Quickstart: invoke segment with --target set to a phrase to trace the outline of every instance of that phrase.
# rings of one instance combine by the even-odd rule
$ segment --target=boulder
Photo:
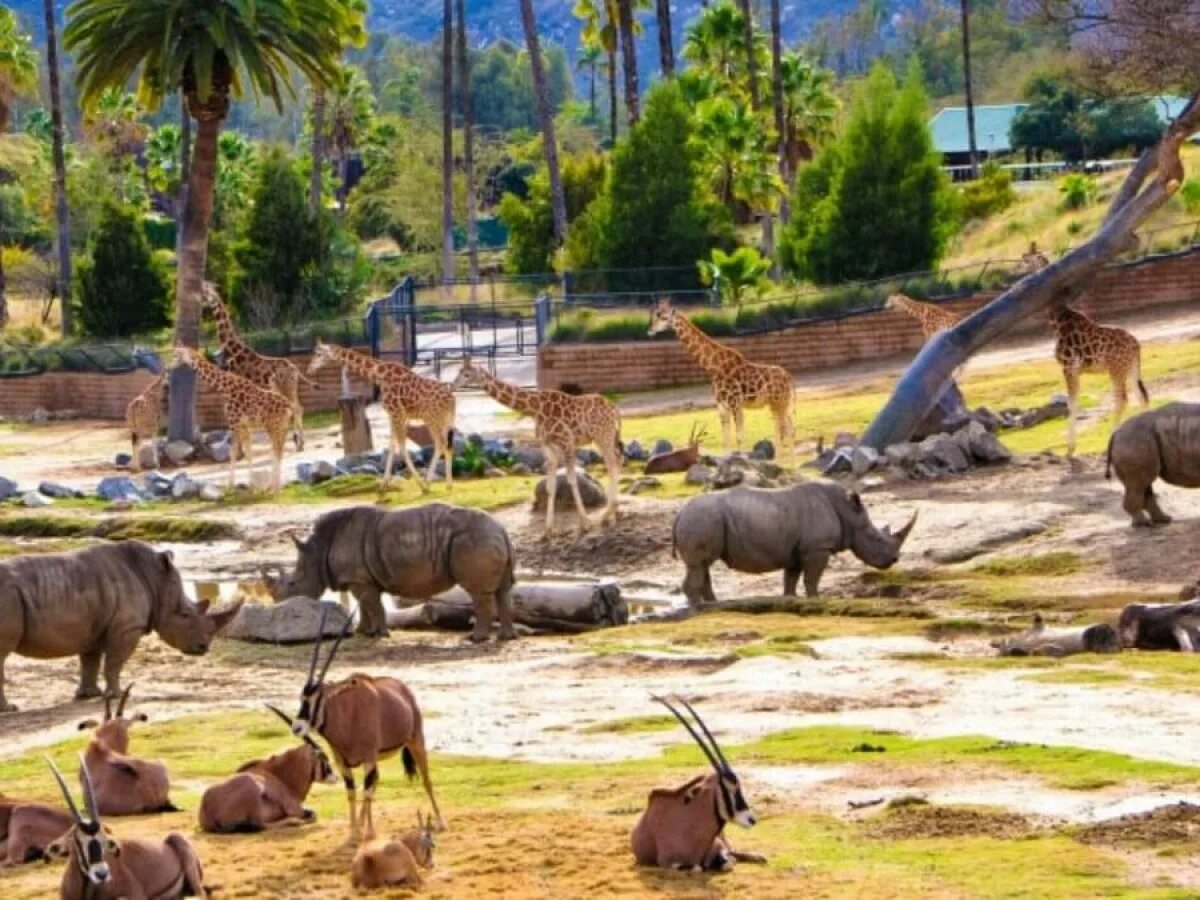
[[[905,442],[888,446],[884,452],[884,457],[891,466],[904,469],[910,468],[920,460],[921,454],[921,449],[919,444],[912,442]]]
[[[306,461],[296,464],[296,479],[301,483],[307,485],[312,485],[315,472],[315,464]]]
[[[114,465],[118,468],[124,468],[126,469],[131,467],[133,458],[131,454],[126,452],[121,452],[116,454],[114,461]]]
[[[853,449],[850,462],[852,474],[856,477],[861,477],[867,474],[880,463],[880,455],[874,448],[867,446],[858,446]]]
[[[821,467],[822,474],[827,475],[845,474],[852,472],[852,461],[855,445],[842,445],[831,451],[826,451],[821,457],[826,460]]]
[[[750,456],[751,459],[758,460],[774,460],[776,455],[775,447],[772,441],[768,439],[763,439],[754,444]]]
[[[635,495],[645,491],[655,489],[661,486],[661,481],[653,476],[644,476],[636,479],[627,489],[628,494]]]
[[[192,444],[186,441],[169,441],[163,449],[163,453],[171,462],[174,466],[180,466],[192,459],[195,455],[196,451]]]
[[[520,462],[516,462],[510,469],[510,474],[517,476],[527,476],[532,474],[532,469],[524,463]]]
[[[24,421],[31,424],[44,424],[50,421],[50,415],[48,411],[43,408],[38,407],[24,418]]]
[[[604,506],[607,501],[606,493],[598,482],[585,473],[577,472],[577,483],[585,509],[594,509]],[[556,511],[574,511],[574,500],[565,473],[560,471],[556,477]],[[546,508],[549,476],[540,480],[535,490],[534,512],[543,512]]]
[[[38,492],[47,497],[57,499],[79,499],[85,496],[84,492],[67,486],[48,481],[42,481],[38,487]]]
[[[631,461],[645,461],[649,458],[649,454],[639,441],[633,440],[628,443],[625,448],[625,458]]]
[[[135,483],[131,478],[123,476],[110,476],[101,480],[97,487],[96,492],[98,497],[109,502],[122,501],[137,503],[145,498],[144,492]]]
[[[968,452],[975,461],[983,463],[1005,463],[1011,461],[1013,455],[1000,442],[998,438],[983,425],[976,421],[972,421],[966,428],[962,429],[955,435],[956,439],[963,435],[966,443]]]
[[[514,461],[527,467],[532,472],[543,471],[545,464],[545,454],[540,444],[524,444],[514,448],[512,454]]]
[[[168,478],[159,471],[153,471],[145,474],[144,481],[146,490],[152,497],[165,497],[170,496],[172,489],[172,480]]]
[[[653,456],[672,452],[675,448],[670,441],[663,439],[657,439],[652,448],[650,455]]]
[[[603,458],[599,452],[592,448],[581,448],[576,451],[576,456],[580,465],[586,467],[603,463]]]
[[[339,468],[333,464],[325,460],[321,460],[315,464],[313,472],[313,479],[312,484],[319,484],[334,478],[339,474]]]
[[[170,489],[170,496],[176,500],[194,499],[200,496],[203,484],[184,473],[179,473],[171,480]]]
[[[205,483],[201,485],[198,496],[202,500],[209,502],[214,502],[221,499],[224,492],[220,487],[212,483]]]
[[[230,440],[226,440],[215,443],[208,447],[208,453],[212,460],[217,463],[228,463],[232,455],[232,444]]]
[[[836,434],[833,442],[834,448],[847,447],[852,447],[857,445],[858,439],[856,435],[852,433],[843,431]]]
[[[951,435],[947,434],[936,434],[925,439],[919,445],[924,461],[956,473],[968,470],[971,466],[971,460]]]
[[[951,434],[966,424],[970,419],[971,415],[965,404],[963,396],[956,382],[951,381],[939,397],[934,406],[914,431],[913,438],[917,440],[944,433]]]
[[[0,476],[0,501],[4,501],[18,495],[19,492],[17,484],[11,480]]]
[[[22,505],[28,508],[42,508],[52,505],[54,501],[38,492],[35,491],[25,492],[21,499]]]
[[[754,462],[738,455],[734,455],[721,460],[712,481],[712,489],[719,490],[739,485],[744,485],[754,487],[766,487],[773,486],[771,480],[765,476]]]
[[[489,466],[484,469],[483,477],[488,478],[499,478],[504,477],[506,473],[502,470],[493,466]]]
[[[347,615],[340,605],[331,602],[327,603],[298,595],[276,604],[245,603],[223,633],[224,637],[238,640],[277,643],[294,643],[311,642],[320,625],[322,614],[327,612],[324,637],[336,637],[345,626]]]
[[[143,470],[157,468],[159,461],[153,445],[148,443],[143,443],[138,449],[138,456],[139,468]]]
[[[687,471],[684,480],[685,483],[691,485],[709,485],[713,479],[713,473],[707,466],[698,463],[691,466]]]

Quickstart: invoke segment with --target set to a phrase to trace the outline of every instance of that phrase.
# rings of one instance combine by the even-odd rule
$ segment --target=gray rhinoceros
[[[895,535],[886,527],[881,531],[872,524],[858,494],[834,483],[814,482],[775,489],[743,487],[701,495],[688,501],[679,511],[673,529],[674,550],[687,566],[683,589],[690,605],[715,602],[709,567],[719,559],[733,570],[755,573],[784,570],[783,595],[793,596],[802,575],[807,596],[817,596],[820,579],[831,555],[848,549],[869,566],[884,569],[893,565],[916,519],[916,515]]]
[[[427,598],[458,585],[471,595],[476,613],[472,641],[488,640],[496,606],[499,610],[501,640],[515,638],[510,595],[515,580],[513,550],[507,531],[486,512],[440,503],[431,503],[420,507],[390,511],[371,506],[352,506],[319,516],[307,541],[293,538],[299,553],[294,573],[275,576],[263,569],[264,583],[277,602],[298,595],[319,598],[326,590],[351,591],[361,608],[358,632],[372,637],[389,633],[381,597],[382,592],[414,599]]]
[[[188,655],[205,655],[215,634],[235,615],[241,603],[222,611],[209,611],[207,602],[195,604],[185,596],[181,579],[169,552],[159,552],[137,540],[91,547],[67,553],[23,556],[0,563],[0,713],[16,709],[5,699],[3,665],[9,653],[42,659],[79,655],[81,676],[76,699],[99,696],[98,675],[103,660],[107,697],[120,696],[120,672],[144,634],[154,630],[166,643]]]
[[[1132,417],[1113,432],[1107,450],[1106,479],[1115,471],[1124,487],[1123,509],[1130,515],[1133,526],[1167,524],[1172,520],[1159,506],[1152,487],[1156,478],[1181,487],[1200,487],[1200,404],[1174,402]]]

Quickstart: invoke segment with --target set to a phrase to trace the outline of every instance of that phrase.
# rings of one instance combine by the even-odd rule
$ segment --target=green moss
[[[973,571],[989,575],[1005,577],[1018,575],[1031,576],[1063,576],[1073,574],[1082,570],[1085,564],[1078,554],[1068,551],[1057,551],[1048,553],[1011,557],[997,557],[974,566]]]
[[[181,516],[137,516],[107,517],[101,519],[53,514],[0,514],[0,535],[30,538],[73,538],[94,537],[112,540],[125,540],[134,539],[154,542],[199,543],[238,538],[239,534],[237,527],[231,523]]]
[[[595,723],[576,729],[583,734],[620,734],[669,731],[680,726],[678,722],[670,713],[660,715],[650,715],[636,716]]]

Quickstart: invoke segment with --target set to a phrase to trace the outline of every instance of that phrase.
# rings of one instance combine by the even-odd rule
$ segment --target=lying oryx
[[[96,801],[96,796],[86,764],[81,755],[81,778],[88,817],[81,815],[61,774],[53,762],[47,759],[74,820],[68,831],[47,847],[47,855],[68,860],[60,885],[60,900],[115,900],[119,898],[169,900],[191,896],[207,899],[209,893],[204,884],[202,867],[193,847],[181,834],[171,833],[161,842],[130,839],[118,842],[110,836],[102,823]]]
[[[129,731],[133,724],[148,721],[148,717],[142,713],[126,718],[124,712],[133,684],[123,691],[114,716],[109,698],[105,698],[105,717],[103,723],[90,719],[80,723],[79,729],[94,728],[93,734],[83,756],[95,782],[98,811],[104,815],[118,816],[178,811],[169,799],[169,779],[165,765],[158,761],[146,761],[129,756]]]
[[[1185,652],[1200,652],[1200,599],[1194,599],[1187,602],[1172,604],[1129,604],[1121,612],[1118,619],[1117,630],[1122,647],[1146,650],[1177,650]]]
[[[348,617],[318,676],[316,669],[327,618],[325,609],[318,628],[307,678],[301,694],[300,708],[291,728],[297,737],[306,737],[314,730],[324,738],[332,752],[335,765],[345,784],[350,811],[351,840],[359,840],[361,825],[366,841],[375,836],[372,814],[373,795],[378,781],[378,761],[400,752],[406,773],[410,779],[419,773],[437,819],[439,830],[445,827],[430,781],[421,712],[411,691],[399,679],[355,673],[343,681],[326,684],[325,678],[338,649],[353,623],[353,616]],[[353,769],[365,768],[363,810],[359,821]]]
[[[39,803],[28,803],[0,797],[0,867],[27,863],[45,858],[46,847],[64,834],[74,823],[72,816],[64,811]]]
[[[368,841],[359,847],[352,864],[352,884],[357,889],[368,889],[389,886],[419,887],[424,883],[419,868],[432,869],[434,865],[433,854],[436,844],[433,833],[433,817],[425,818],[418,812],[418,827],[407,832],[397,839],[383,839]]]
[[[336,777],[325,754],[311,737],[304,736],[302,744],[263,760],[256,760],[242,765],[232,777],[207,789],[203,795],[199,812],[199,824],[202,830],[214,833],[249,833],[315,823],[315,813],[302,805],[314,783],[336,784]],[[274,706],[267,706],[291,728],[293,721]]]
[[[1047,629],[1040,614],[1035,614],[1030,627],[1026,632],[993,640],[990,645],[999,651],[1000,656],[1041,656],[1060,657],[1083,653],[1116,653],[1121,649],[1116,630],[1110,625],[1103,623],[1075,629]]]
[[[722,837],[723,828],[730,820],[747,829],[757,822],[744,796],[738,777],[733,771],[711,733],[694,709],[677,695],[676,700],[686,708],[699,726],[708,742],[702,739],[690,722],[665,698],[654,697],[674,714],[693,737],[713,767],[714,773],[697,777],[676,789],[656,789],[651,792],[647,807],[632,831],[630,843],[638,864],[685,870],[729,871],[736,861],[766,862],[761,855],[734,852]]]

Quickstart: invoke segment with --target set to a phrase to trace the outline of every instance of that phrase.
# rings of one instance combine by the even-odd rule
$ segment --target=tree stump
[[[344,455],[350,456],[371,451],[373,447],[372,437],[366,414],[366,400],[360,397],[343,397],[338,400],[341,419],[342,442]]]

